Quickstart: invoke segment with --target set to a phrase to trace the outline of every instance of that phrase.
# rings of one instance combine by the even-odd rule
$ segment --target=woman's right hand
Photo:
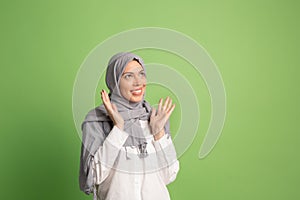
[[[101,98],[105,107],[110,118],[113,122],[115,126],[122,130],[124,129],[124,120],[118,111],[118,110],[115,104],[111,103],[110,99],[106,91],[104,90],[102,90],[101,93]]]

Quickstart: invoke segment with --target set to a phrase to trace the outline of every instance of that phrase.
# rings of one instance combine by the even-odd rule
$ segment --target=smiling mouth
[[[143,90],[142,86],[141,88],[139,88],[135,90],[131,90],[131,93],[136,96],[138,96],[142,94]]]

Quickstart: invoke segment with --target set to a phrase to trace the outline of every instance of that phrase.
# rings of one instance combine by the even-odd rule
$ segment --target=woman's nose
[[[134,76],[134,85],[139,86],[137,85],[141,85],[142,81],[142,78],[138,76]]]

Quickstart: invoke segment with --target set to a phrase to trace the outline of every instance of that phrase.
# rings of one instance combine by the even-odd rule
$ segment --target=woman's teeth
[[[135,95],[140,95],[142,92],[141,88],[140,90],[136,90],[132,91],[132,94]]]

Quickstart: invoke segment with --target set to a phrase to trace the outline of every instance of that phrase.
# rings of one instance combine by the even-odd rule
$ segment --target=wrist
[[[161,138],[165,135],[165,132],[163,128],[161,131],[153,136],[155,141],[159,140]]]
[[[121,130],[123,131],[124,128],[124,124],[113,124],[116,126]]]

